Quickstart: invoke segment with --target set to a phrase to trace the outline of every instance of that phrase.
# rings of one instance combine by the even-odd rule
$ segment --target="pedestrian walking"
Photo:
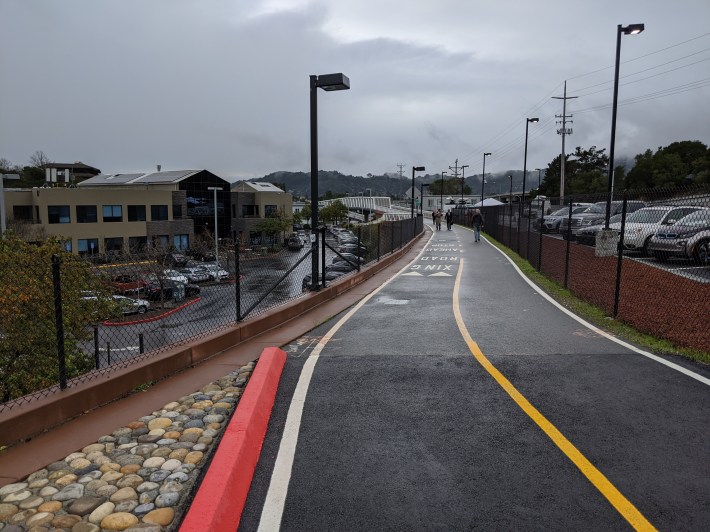
[[[480,242],[480,232],[483,225],[484,221],[482,214],[481,215],[480,209],[476,209],[474,214],[472,218],[472,222],[474,230],[475,242]]]
[[[433,219],[435,224],[436,230],[441,230],[441,222],[442,214],[440,210],[436,209],[433,213]]]
[[[450,209],[448,211],[447,209],[445,216],[447,228],[447,230],[451,230],[453,223],[453,214]]]

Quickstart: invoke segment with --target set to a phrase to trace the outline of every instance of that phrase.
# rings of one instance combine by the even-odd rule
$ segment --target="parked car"
[[[563,219],[567,219],[569,217],[570,207],[566,206],[553,212],[549,215],[545,215],[542,225],[542,232],[549,232],[551,233],[558,232],[560,224]],[[581,203],[572,205],[572,215],[583,212],[593,204],[590,203]]]
[[[170,269],[166,269],[162,271],[162,277],[165,279],[186,284],[189,282],[186,276],[175,270]]]
[[[576,234],[576,241],[581,244],[592,245],[592,246],[596,244],[596,237],[599,231],[605,228],[606,222],[600,224],[589,226],[582,229]],[[610,228],[612,223],[619,223],[623,217],[620,213],[610,217]]]
[[[210,277],[210,280],[215,281],[220,281],[226,279],[230,276],[229,272],[220,266],[213,264],[205,264],[204,267],[209,273]]]
[[[151,283],[145,288],[145,298],[151,301],[167,301],[175,299],[177,290],[184,289],[184,297],[193,297],[200,294],[200,288],[198,285],[189,283],[187,284],[180,283],[168,280],[164,280],[162,284],[157,282]]]
[[[627,216],[624,231],[624,248],[633,251],[639,251],[644,255],[648,255],[648,245],[652,236],[666,226],[671,226],[687,215],[701,209],[701,207],[687,206],[653,206],[640,209]],[[621,221],[609,225],[610,229],[621,231]]]
[[[137,299],[119,295],[112,295],[113,298],[120,306],[124,315],[133,313],[144,314],[150,309],[150,302],[144,299]]]
[[[357,270],[357,266],[345,261],[336,262],[326,266],[326,272],[332,271],[336,272],[347,273],[352,271]]]
[[[325,275],[326,279],[326,282],[335,280],[344,275],[344,272],[330,271],[326,271]],[[311,274],[307,274],[303,279],[302,284],[302,290],[305,291],[311,286],[312,278]],[[320,274],[316,284],[321,287],[322,278]]]
[[[562,219],[558,229],[565,239],[576,239],[577,234],[585,228],[594,225],[605,223],[606,213],[606,201],[602,201],[594,204],[581,213],[573,214],[569,219]],[[634,212],[646,206],[645,202],[639,201],[627,201],[627,214]],[[622,212],[623,205],[623,201],[612,201],[610,213],[611,216]]]
[[[356,255],[362,257],[366,254],[367,250],[365,246],[361,244],[353,243],[349,243],[347,244],[343,244],[338,247],[338,252],[342,254],[343,253],[351,253]]]
[[[186,277],[189,283],[196,283],[208,281],[212,278],[209,270],[203,266],[197,266],[195,267],[183,268],[178,271]]]
[[[710,235],[710,209],[702,208],[678,220],[675,224],[658,231],[652,236],[648,244],[649,253],[659,260],[664,261],[672,257],[677,257],[691,259],[702,265],[710,265],[709,259]]]
[[[114,291],[120,294],[136,294],[140,293],[147,283],[146,281],[137,275],[125,274],[120,274],[118,275],[114,275],[111,279],[111,283],[114,289]]]
[[[352,253],[346,253],[341,253],[333,257],[331,262],[334,263],[343,261],[347,261],[351,263],[357,264],[358,262],[362,264],[366,261],[363,257],[356,255]]]
[[[215,254],[214,249],[191,249],[186,250],[187,255],[189,255],[192,259],[197,260],[202,262],[215,261]]]
[[[293,251],[297,251],[301,250],[304,246],[304,242],[296,233],[292,233],[287,240],[287,248]]]

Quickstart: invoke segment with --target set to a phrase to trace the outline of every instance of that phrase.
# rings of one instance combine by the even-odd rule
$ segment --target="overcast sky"
[[[646,23],[642,35],[622,37],[616,160],[680,140],[698,140],[710,145],[710,2],[706,0],[491,1],[445,0],[0,0],[0,156],[25,165],[33,151],[42,150],[55,162],[81,161],[108,173],[152,171],[158,163],[165,170],[205,168],[225,178],[252,178],[281,170],[310,171],[309,75],[342,72],[350,78],[352,90],[318,94],[320,169],[360,175],[397,172],[400,162],[407,177],[415,164],[434,174],[455,165],[469,165],[465,175],[481,174],[484,151],[493,153],[486,161],[486,173],[523,168],[526,117],[540,117],[529,129],[527,169],[545,167],[561,150],[555,115],[562,115],[563,83],[567,80],[568,107],[573,133],[565,142],[569,154],[575,146],[609,148],[617,24]]]

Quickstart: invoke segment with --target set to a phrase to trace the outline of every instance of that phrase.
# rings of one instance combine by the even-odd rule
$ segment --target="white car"
[[[150,308],[150,302],[142,299],[136,299],[119,295],[112,295],[113,299],[119,304],[122,310],[123,314],[130,314],[134,313],[143,314]]]
[[[188,280],[186,276],[179,272],[175,270],[169,269],[164,269],[161,276],[165,279],[186,284],[188,284]]]
[[[648,247],[651,237],[660,230],[672,225],[685,216],[702,208],[692,206],[650,206],[638,210],[628,215],[626,219],[624,234],[624,249],[634,251],[639,251],[644,255],[649,255]],[[610,229],[621,232],[621,222],[608,225]]]
[[[211,275],[209,270],[203,266],[195,266],[197,267],[182,268],[179,272],[185,275],[190,283],[197,283],[207,281],[211,279]]]
[[[220,281],[229,277],[230,276],[229,272],[225,270],[219,266],[214,264],[205,264],[204,267],[209,273],[211,280]]]

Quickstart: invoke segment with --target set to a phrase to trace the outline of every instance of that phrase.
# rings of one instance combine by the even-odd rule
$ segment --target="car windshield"
[[[605,203],[600,204],[598,203],[591,206],[583,212],[588,213],[604,213],[606,212]]]
[[[667,213],[667,210],[655,209],[641,209],[629,215],[626,221],[630,223],[652,224],[659,223]]]
[[[700,210],[692,213],[680,219],[676,224],[677,225],[695,227],[710,226],[710,210]]]
[[[569,210],[568,206],[564,208],[560,209],[552,213],[550,216],[562,216],[568,214]]]

